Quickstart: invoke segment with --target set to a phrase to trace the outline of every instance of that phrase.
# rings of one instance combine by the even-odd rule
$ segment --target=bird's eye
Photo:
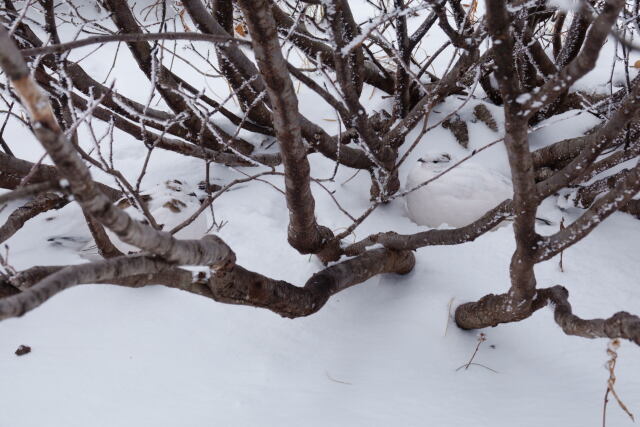
[[[433,163],[439,163],[439,160],[434,160]]]

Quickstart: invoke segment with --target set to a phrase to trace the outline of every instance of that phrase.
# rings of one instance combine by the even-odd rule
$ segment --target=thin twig
[[[610,358],[605,365],[609,372],[609,377],[607,383],[607,387],[604,398],[603,409],[603,418],[602,422],[603,427],[606,427],[606,412],[608,401],[608,396],[610,392],[613,395],[621,409],[630,417],[632,421],[635,421],[634,416],[622,401],[616,392],[614,386],[616,381],[615,370],[618,355],[617,351],[620,346],[620,339],[612,339],[609,343],[606,351]]]
[[[478,340],[477,345],[470,359],[467,364],[462,366],[465,366],[465,370],[469,369],[468,368],[472,363],[479,349],[481,344],[485,341],[486,341],[486,336],[484,333],[480,333],[478,337]]]

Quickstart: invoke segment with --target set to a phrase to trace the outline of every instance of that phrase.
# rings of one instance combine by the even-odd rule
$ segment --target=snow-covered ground
[[[509,289],[508,264],[515,245],[510,224],[465,245],[420,248],[415,269],[407,276],[382,275],[334,296],[320,312],[308,318],[287,320],[265,310],[220,304],[198,296],[158,286],[135,289],[91,284],[66,290],[24,317],[0,322],[0,427],[81,426],[419,426],[601,426],[603,398],[609,373],[605,368],[607,341],[566,336],[554,322],[551,309],[544,308],[525,321],[471,333],[457,328],[450,317],[458,304]],[[576,314],[583,317],[607,317],[619,310],[640,313],[640,221],[618,212],[564,254],[564,273],[559,270],[557,258],[537,266],[539,286],[566,285]],[[283,195],[263,182],[235,187],[213,204],[217,223],[227,222],[217,233],[236,251],[240,266],[300,285],[322,267],[316,260],[300,255],[286,243],[287,213]],[[89,234],[79,209],[73,204],[32,220],[8,242],[10,263],[17,268],[85,262],[74,246],[55,246],[47,239],[64,236],[87,242]],[[178,179],[194,190],[205,174],[203,162],[156,149],[142,188],[150,188],[169,179]],[[619,351],[616,390],[632,412],[640,414],[640,348],[624,341]],[[369,206],[369,176],[340,166],[334,183],[325,183],[346,210],[356,217]],[[402,199],[377,209],[356,231],[355,240],[379,231],[416,232],[423,229],[409,221]],[[531,136],[532,149],[582,133],[597,123],[591,117],[570,112],[553,118]],[[447,151],[458,156],[469,152],[458,146],[450,132],[439,127],[428,133],[400,169],[402,180],[424,152]],[[150,87],[133,67],[124,45],[113,73],[122,92],[145,102]],[[115,163],[129,179],[137,177],[146,148],[126,135],[116,132]],[[337,231],[351,224],[321,187],[312,183],[319,222]],[[302,111],[332,132],[336,129],[331,109],[303,90],[300,95]],[[553,224],[539,227],[543,235],[555,232],[563,215],[567,224],[581,214],[579,209],[560,210],[554,197],[548,199],[538,213]],[[37,161],[42,151],[26,130],[10,125],[4,138],[24,143],[12,145],[19,157]],[[509,176],[504,147],[497,144],[471,160]],[[470,123],[470,151],[501,137],[480,123]],[[334,164],[316,153],[310,156],[313,177],[328,178]],[[612,400],[608,409],[607,426],[631,426],[631,422]],[[436,124],[463,101],[454,96],[436,108],[429,121]],[[225,183],[242,176],[234,170],[213,165],[214,182]],[[371,111],[389,107],[379,94],[366,89],[363,101]],[[469,369],[463,368],[475,350],[480,332],[487,335]],[[20,344],[32,346],[32,352],[19,358],[13,353]],[[479,99],[472,99],[459,113],[468,118]],[[282,189],[282,177],[270,177],[265,179]],[[0,222],[4,221],[16,202],[0,213]],[[99,57],[93,63],[86,71],[99,71]],[[499,120],[500,109],[489,106]]]
[[[477,343],[478,332],[463,332],[454,326],[449,313],[457,304],[508,288],[507,266],[514,246],[510,226],[498,229],[467,245],[419,249],[415,271],[404,277],[389,275],[373,279],[335,296],[320,312],[306,319],[287,320],[260,309],[224,305],[190,294],[157,286],[137,290],[101,285],[84,286],[68,290],[22,318],[0,322],[1,426],[31,426],[52,425],[80,426],[331,425],[483,425],[597,425],[608,374],[604,368],[606,341],[566,337],[553,321],[550,309],[543,309],[529,320],[484,331],[487,337],[474,360],[498,372],[474,365],[467,370],[455,370],[468,361]],[[563,274],[555,258],[536,269],[541,286],[559,283],[569,287],[574,308],[580,316],[607,316],[620,309],[639,312],[640,228],[636,219],[617,213],[586,239],[565,252]],[[219,233],[238,253],[238,262],[246,268],[301,284],[321,265],[298,254],[286,244],[286,213],[282,194],[265,184],[255,184],[227,193],[216,206],[216,219],[229,221]],[[52,247],[46,239],[56,236],[89,236],[77,207],[71,206],[34,220],[10,240],[10,260],[18,269],[34,265],[81,262],[73,248]],[[619,353],[617,390],[632,410],[640,407],[640,349],[625,341]],[[376,230],[418,231],[407,218],[401,200],[377,211],[358,232],[359,238]],[[355,213],[366,206],[366,179],[363,174],[341,187],[339,194],[347,209]],[[336,229],[345,223],[345,217],[336,221],[335,207],[324,191],[314,187],[320,221]],[[188,177],[192,160],[174,159],[172,177]],[[609,425],[629,425],[630,421],[612,404]],[[315,177],[327,171],[328,161],[312,155]],[[562,213],[550,202],[541,214],[557,223]],[[18,358],[12,353],[21,343],[33,347],[32,353]],[[154,171],[159,179],[166,170],[158,160]],[[341,170],[338,182],[344,181],[352,171]],[[563,213],[569,221],[578,211]]]

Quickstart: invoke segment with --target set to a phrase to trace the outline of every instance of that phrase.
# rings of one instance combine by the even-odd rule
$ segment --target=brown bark
[[[290,214],[290,220],[288,230],[288,242],[301,253],[319,253],[333,235],[330,230],[317,224],[315,217],[315,203],[310,186],[310,169],[302,139],[297,97],[287,69],[287,64],[280,48],[275,22],[269,8],[268,0],[250,1],[239,1],[251,35],[258,67],[265,83],[273,111],[273,123],[278,141],[285,171],[285,183],[287,204]]]
[[[536,261],[540,262],[548,259],[580,240],[590,233],[596,226],[609,216],[626,205],[640,190],[640,165],[637,165],[625,173],[623,179],[620,179],[612,190],[592,204],[590,208],[571,224],[553,235],[542,238],[536,252]]]
[[[596,338],[621,338],[626,339],[640,346],[640,317],[624,312],[618,312],[611,317],[606,319],[583,319],[577,316],[572,313],[572,308],[568,300],[568,291],[563,287],[558,285],[547,289],[543,289],[539,291],[540,299],[546,300],[549,303],[553,304],[555,321],[567,335],[573,335],[591,339]]]
[[[344,248],[344,254],[351,256],[363,253],[367,247],[377,244],[381,244],[386,248],[394,250],[415,250],[422,247],[437,245],[454,245],[472,241],[481,236],[498,225],[510,215],[512,210],[512,201],[505,201],[469,225],[460,228],[447,230],[441,230],[435,229],[409,235],[403,235],[393,232],[380,233],[372,235],[358,242],[352,244]]]
[[[599,155],[615,141],[620,131],[628,124],[638,116],[638,98],[640,95],[640,81],[633,86],[631,91],[624,99],[620,107],[616,110],[608,121],[595,132],[585,137],[581,144],[584,144],[582,149],[578,155],[558,172],[544,182],[539,185],[540,196],[545,197],[559,190],[573,181],[586,172],[588,167],[596,160]]]
[[[264,83],[256,78],[259,74],[253,63],[249,61],[235,46],[223,44],[215,46],[220,68],[223,74],[237,95],[242,109],[247,113],[249,118],[263,126],[272,126],[271,112],[267,108],[264,102],[256,102],[258,95],[265,90]],[[183,4],[200,31],[204,33],[218,36],[233,35],[233,8],[230,0],[216,0],[215,5],[215,17],[208,11],[200,0],[185,0]]]
[[[157,76],[152,75],[153,71],[152,66],[154,59],[152,50],[147,42],[129,42],[128,45],[139,67],[151,82],[157,80],[156,88],[168,105],[176,114],[189,113],[186,123],[187,128],[194,134],[203,133],[202,143],[205,147],[217,150],[225,150],[225,143],[234,146],[244,154],[249,154],[253,149],[252,145],[242,140],[235,138],[234,139],[220,128],[212,123],[203,123],[201,119],[191,112],[191,108],[179,94],[181,85],[185,83],[164,66],[159,63]],[[106,0],[105,4],[112,13],[112,18],[117,27],[127,34],[141,34],[142,32],[125,0]]]
[[[497,65],[496,76],[504,102],[505,128],[504,142],[507,149],[514,191],[513,205],[516,248],[511,260],[510,269],[511,287],[507,293],[499,295],[487,295],[478,301],[464,304],[456,309],[456,322],[462,329],[470,329],[496,325],[500,323],[517,321],[530,316],[536,288],[536,279],[533,269],[535,264],[533,257],[539,237],[535,230],[536,211],[538,206],[538,201],[532,157],[529,149],[527,131],[527,122],[516,100],[523,88],[511,78],[515,75],[514,54],[514,38],[510,33],[510,19],[504,0],[487,0],[487,9],[493,11],[488,15],[487,26],[494,42],[494,57]]]
[[[67,204],[68,200],[64,197],[59,196],[53,193],[45,193],[38,196],[33,200],[25,204],[11,213],[6,222],[0,226],[0,243],[4,242],[11,237],[22,228],[27,221],[44,212],[55,209],[59,209]]]
[[[333,52],[330,46],[315,39],[300,22],[296,22],[293,18],[279,7],[275,2],[271,2],[273,15],[279,30],[283,35],[289,35],[291,42],[304,52],[310,59],[314,61],[319,57],[323,64],[331,68],[335,67]],[[363,60],[362,72],[363,81],[387,93],[393,93],[394,82],[378,69],[374,64],[369,61]]]
[[[397,156],[397,149],[391,143],[383,141],[375,132],[360,100],[362,89],[361,73],[360,46],[353,47],[350,43],[356,35],[350,9],[348,3],[343,0],[338,0],[332,8],[327,8],[327,15],[331,29],[331,33],[335,44],[333,55],[337,80],[346,106],[350,113],[350,119],[347,125],[355,127],[361,139],[375,158],[378,167],[372,170],[372,186],[370,192],[373,200],[381,199],[385,201],[399,189],[400,184],[395,167]]]
[[[103,261],[66,267],[34,267],[4,281],[0,280],[0,293],[4,288],[10,296],[0,300],[0,320],[21,315],[37,307],[62,290],[81,284],[94,283],[111,283],[129,287],[139,287],[151,284],[160,284],[200,295],[224,303],[246,305],[268,309],[284,317],[292,318],[311,315],[321,309],[331,296],[347,288],[363,282],[377,275],[386,273],[407,274],[413,269],[416,260],[410,250],[400,252],[377,249],[327,268],[315,274],[301,287],[282,281],[269,278],[234,265],[216,270],[211,277],[193,277],[191,273],[178,268],[157,258],[139,255],[118,257]],[[12,291],[19,288],[22,292],[18,293]]]
[[[237,265],[228,270],[218,270],[208,282],[214,299],[221,302],[266,308],[284,317],[292,318],[311,315],[319,310],[331,296],[347,288],[360,283],[378,274],[389,273],[405,274],[411,271],[416,260],[410,251],[395,252],[384,249],[376,249],[327,268],[313,275],[301,288],[283,281],[274,280],[247,270]]]
[[[21,184],[24,178],[31,174],[28,183],[54,183],[56,188],[59,186],[59,182],[62,178],[54,166],[39,164],[39,165],[1,153],[0,154],[0,188],[13,190],[18,188]],[[115,201],[121,197],[121,192],[98,182],[97,185],[103,193],[105,193],[110,200]]]
[[[525,116],[529,118],[542,109],[550,105],[563,94],[566,88],[585,75],[595,67],[602,45],[606,40],[624,4],[623,0],[608,0],[604,5],[601,13],[592,23],[579,53],[566,66],[561,68],[557,74],[549,80],[523,104],[522,109]]]
[[[149,226],[132,220],[125,212],[115,207],[92,179],[88,169],[81,160],[73,145],[68,141],[55,119],[49,101],[29,74],[28,70],[15,44],[11,41],[5,28],[0,25],[0,65],[10,79],[33,123],[34,133],[49,155],[56,166],[60,176],[68,181],[70,190],[84,211],[115,233],[123,241],[158,255],[167,261],[180,264],[211,265],[223,265],[235,261],[233,252],[217,237],[209,236],[197,241],[180,241],[172,237],[169,233],[157,231]]]

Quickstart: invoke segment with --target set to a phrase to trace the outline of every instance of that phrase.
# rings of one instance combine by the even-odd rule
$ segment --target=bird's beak
[[[417,160],[419,161],[417,162],[421,163],[425,163],[425,161],[421,158]]]

